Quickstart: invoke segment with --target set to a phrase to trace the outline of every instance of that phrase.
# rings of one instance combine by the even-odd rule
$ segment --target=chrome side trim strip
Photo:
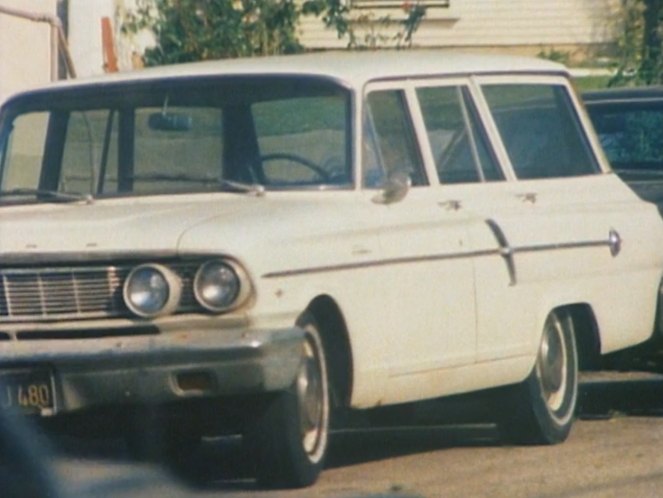
[[[504,233],[499,225],[493,219],[486,219],[486,223],[493,233],[500,247],[500,254],[504,259],[508,269],[510,280],[510,285],[516,285],[517,281],[517,275],[515,266],[514,255],[518,253],[527,253],[562,250],[587,248],[598,247],[608,247],[612,256],[615,257],[620,253],[622,242],[620,235],[614,228],[610,230],[606,239],[602,240],[595,240],[534,245],[526,246],[512,247],[509,243]]]
[[[510,245],[504,233],[499,225],[493,219],[487,219],[485,222],[493,234],[499,246],[499,253],[503,258],[507,266],[511,287],[517,284],[517,278],[515,264],[513,256],[514,250]]]
[[[318,273],[324,273],[357,269],[385,266],[425,262],[468,258],[494,255],[500,253],[496,248],[489,250],[484,250],[432,255],[395,258],[343,264],[303,268],[297,269],[266,273],[261,277],[266,279],[297,276]]]
[[[559,243],[527,246],[515,247],[511,249],[512,254],[518,253],[537,252],[559,250],[584,248],[597,247],[606,247],[611,248],[612,244],[608,239],[602,240],[577,242]]]
[[[601,247],[608,247],[613,256],[617,256],[621,248],[621,239],[617,231],[611,229],[607,238],[603,240],[584,241],[512,247],[499,225],[492,219],[484,220],[497,241],[498,248],[454,253],[428,255],[385,259],[333,265],[326,265],[271,272],[261,275],[265,279],[290,277],[320,273],[326,273],[385,266],[449,260],[498,255],[504,259],[509,273],[510,285],[517,285],[517,276],[514,255],[518,253],[527,253],[562,250]]]

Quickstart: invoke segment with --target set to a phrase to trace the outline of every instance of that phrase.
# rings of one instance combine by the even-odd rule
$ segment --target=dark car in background
[[[583,93],[583,98],[600,140],[608,159],[616,173],[634,189],[637,194],[645,200],[655,203],[663,213],[663,85],[650,87],[606,89]]]
[[[615,172],[643,199],[656,204],[663,216],[663,86],[607,89],[585,92],[582,96],[604,151]],[[630,350],[625,350],[608,359],[608,367],[615,367],[621,369],[640,369],[660,371],[663,367],[663,307],[659,304],[657,322],[654,334],[650,340]]]

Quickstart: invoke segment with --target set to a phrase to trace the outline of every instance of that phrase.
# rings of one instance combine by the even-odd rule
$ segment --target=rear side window
[[[417,93],[440,183],[462,183],[499,180],[503,178],[494,155],[490,149],[486,135],[479,122],[476,110],[473,105],[465,88],[459,87],[429,87],[417,89]]]
[[[599,169],[569,95],[566,87],[560,85],[538,84],[492,84],[481,86],[516,174],[519,179],[531,179],[578,176],[596,173]]]

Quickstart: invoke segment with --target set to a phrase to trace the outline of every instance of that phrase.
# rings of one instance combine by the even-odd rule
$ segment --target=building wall
[[[103,17],[113,18],[115,0],[68,0],[68,37],[71,54],[79,77],[84,77],[104,73],[104,64],[102,44],[101,21]]]
[[[48,83],[51,77],[51,55],[50,42],[51,36],[50,25],[46,23],[38,23],[29,20],[21,19],[4,14],[0,14],[0,103],[15,92]],[[4,7],[55,16],[57,4],[56,0],[2,0],[0,4]]]
[[[414,45],[425,47],[447,47],[516,52],[533,55],[554,49],[565,52],[582,60],[599,48],[614,41],[616,27],[622,0],[449,0],[449,8],[429,8],[422,24],[414,36]],[[119,30],[123,13],[137,5],[135,0],[68,0],[70,44],[79,75],[84,76],[104,72],[101,39],[101,17],[108,16],[113,23],[117,54],[120,70],[129,70],[136,67],[136,54],[142,53],[144,47],[154,42],[148,34],[124,35]],[[325,28],[321,19],[307,16],[302,19],[300,27],[300,42],[309,49],[343,48],[347,46],[347,40],[339,40],[335,30]],[[353,16],[361,15],[374,20],[387,15],[392,20],[404,20],[404,10],[398,9],[354,9]],[[393,32],[372,28],[377,35],[383,34],[390,36]],[[361,28],[356,31],[363,36]]]
[[[77,67],[78,74],[83,77],[100,74],[105,71],[101,21],[103,17],[109,17],[113,35],[118,66],[120,71],[126,71],[138,68],[137,57],[146,47],[154,42],[148,32],[137,35],[128,35],[121,32],[122,19],[127,10],[135,8],[135,0],[68,0],[69,4],[68,22],[69,26],[69,40],[73,58]]]
[[[449,8],[429,8],[422,24],[414,36],[414,45],[427,46],[491,49],[513,49],[533,53],[559,46],[569,50],[581,50],[585,47],[610,43],[615,39],[615,29],[621,4],[620,0],[450,0]],[[301,41],[310,48],[344,47],[346,42],[338,40],[335,31],[324,28],[319,20],[309,17],[302,24]],[[361,9],[355,13],[376,18],[387,16],[394,20],[404,19],[403,11],[398,9],[376,9],[372,11]]]
[[[513,51],[531,54],[553,49],[586,55],[593,48],[613,41],[621,0],[450,0],[449,8],[430,8],[414,39],[414,45],[426,47],[438,46],[500,51]],[[136,66],[136,55],[152,42],[148,35],[126,36],[119,33],[122,14],[135,5],[135,0],[66,0],[70,51],[79,78],[104,72],[101,26],[101,17],[109,17],[112,21],[120,70],[130,70]],[[18,19],[0,14],[0,101],[16,91],[47,83],[50,79],[50,28],[48,24]],[[299,39],[308,49],[345,48],[348,40],[338,40],[335,30],[325,29],[321,19],[307,17],[302,20]],[[12,8],[55,15],[58,3],[65,0],[0,0],[0,5]],[[355,15],[361,15],[374,20],[387,15],[393,20],[404,19],[402,9],[377,9],[373,10],[355,10]],[[392,34],[375,27],[374,34]]]

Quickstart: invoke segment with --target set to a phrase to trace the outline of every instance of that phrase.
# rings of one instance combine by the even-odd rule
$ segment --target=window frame
[[[408,13],[404,8],[404,4],[403,0],[347,0],[347,6],[349,9],[349,14],[351,18],[364,17],[369,17],[369,23],[376,24],[380,19],[387,17],[392,20],[401,21],[407,19]],[[420,0],[421,5],[427,9],[424,21],[458,22],[461,19],[462,9],[458,7],[458,2],[455,0]]]
[[[350,0],[349,5],[352,10],[362,10],[385,9],[398,9],[402,10],[403,6],[403,0]],[[428,8],[442,8],[447,9],[451,8],[451,0],[422,0],[421,4]]]
[[[362,190],[376,190],[381,186],[371,186],[366,184],[365,172],[366,168],[362,151],[367,135],[364,125],[368,117],[368,97],[370,93],[381,91],[400,91],[403,95],[405,118],[411,127],[413,143],[421,171],[422,183],[418,185],[413,185],[413,188],[429,187],[433,184],[432,179],[437,177],[431,175],[430,165],[426,155],[426,150],[423,146],[421,139],[421,133],[422,119],[415,96],[412,92],[411,84],[404,80],[384,82],[376,81],[367,83],[362,93],[361,104],[358,114],[359,123],[358,130],[358,144],[357,148],[359,160],[356,170],[358,175],[358,183]]]

